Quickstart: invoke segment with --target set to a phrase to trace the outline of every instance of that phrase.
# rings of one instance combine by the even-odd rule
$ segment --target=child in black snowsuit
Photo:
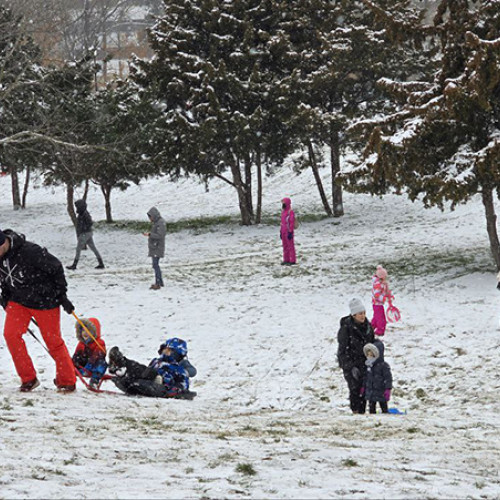
[[[367,359],[365,363],[367,367],[363,385],[361,392],[369,403],[369,411],[372,415],[376,413],[376,403],[379,402],[382,413],[388,413],[388,402],[390,398],[392,386],[392,375],[390,367],[388,363],[384,361],[384,345],[379,339],[371,343],[366,344],[363,349]]]
[[[191,399],[197,394],[189,390],[189,378],[195,376],[197,372],[195,367],[187,360],[187,346],[184,340],[176,338],[171,338],[161,345],[158,351],[159,356],[153,359],[148,366],[127,358],[119,351],[118,347],[113,347],[109,354],[109,372],[115,374],[113,381],[118,388],[128,394],[132,394],[160,398],[172,398]]]

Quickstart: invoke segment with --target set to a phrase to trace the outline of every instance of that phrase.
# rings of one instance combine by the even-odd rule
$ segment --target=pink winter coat
[[[392,298],[392,294],[388,286],[387,282],[383,281],[375,274],[372,278],[372,303],[375,305],[383,305],[386,301],[390,302]]]
[[[288,235],[288,233],[294,233],[294,226],[295,218],[293,210],[291,208],[291,198],[283,198],[282,202],[284,203],[285,207],[281,213],[281,228],[280,230],[283,241]]]

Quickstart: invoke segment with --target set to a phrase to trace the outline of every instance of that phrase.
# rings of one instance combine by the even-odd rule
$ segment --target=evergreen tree
[[[286,33],[281,29],[282,14],[287,2],[252,0],[235,0],[231,2],[220,2],[213,0],[165,0],[165,14],[151,32],[151,45],[157,56],[151,61],[141,61],[133,72],[136,82],[155,92],[160,105],[164,110],[162,122],[154,125],[162,131],[162,143],[157,144],[162,151],[155,156],[163,170],[198,174],[204,178],[218,177],[233,186],[237,191],[242,223],[247,225],[260,220],[262,161],[280,163],[294,147],[288,129],[293,126],[291,109],[292,97],[291,89],[292,79],[287,61],[294,56]],[[258,184],[257,215],[253,209],[252,190],[252,173],[256,167]]]
[[[389,73],[403,78],[418,71],[428,63],[420,56],[420,48],[414,45],[403,50],[395,45],[394,41],[401,37],[398,23],[384,18],[373,11],[382,7],[404,9],[406,25],[417,24],[423,12],[411,6],[409,1],[383,0],[375,4],[360,0],[338,0],[327,2],[316,0],[302,0],[290,3],[288,29],[298,56],[296,64],[300,71],[300,85],[296,92],[297,98],[309,109],[309,120],[301,119],[302,127],[299,137],[306,153],[302,160],[303,164],[312,167],[326,213],[332,214],[320,177],[319,167],[327,162],[324,152],[326,147],[332,172],[333,215],[338,216],[343,215],[342,188],[338,178],[340,173],[340,156],[344,151],[359,149],[359,144],[343,132],[353,119],[372,116],[387,105],[382,95],[376,87],[376,80]]]
[[[373,122],[368,124],[372,130],[365,161],[349,177],[354,189],[381,195],[395,188],[397,192],[406,191],[412,200],[421,199],[426,206],[437,206],[443,209],[446,202],[451,202],[452,209],[459,203],[467,203],[475,194],[480,194],[485,208],[486,220],[491,249],[496,266],[500,270],[500,246],[497,232],[493,193],[500,194],[500,38],[500,1],[492,0],[481,2],[466,0],[441,0],[438,5],[431,34],[441,45],[438,69],[430,80],[402,82],[387,79],[381,82],[384,87],[403,100],[405,109],[397,113],[386,115],[373,126]]]
[[[105,200],[106,222],[112,222],[111,195],[113,189],[126,190],[132,182],[136,184],[150,173],[150,166],[148,161],[143,159],[144,143],[148,141],[145,124],[147,119],[151,116],[151,108],[137,97],[134,86],[121,81],[119,85],[109,86],[93,95],[93,121],[86,135],[87,139],[95,146],[92,153],[85,155],[85,169],[87,177],[91,179],[93,183],[99,185]]]
[[[11,11],[0,6],[0,164],[9,171],[12,183],[12,194],[14,209],[22,206],[18,175],[24,168],[23,164],[37,157],[33,152],[33,134],[29,145],[27,142],[30,138],[27,132],[43,131],[43,124],[40,118],[40,85],[44,72],[40,65],[40,55],[39,51],[30,38],[26,37],[21,27],[21,18],[14,16]]]

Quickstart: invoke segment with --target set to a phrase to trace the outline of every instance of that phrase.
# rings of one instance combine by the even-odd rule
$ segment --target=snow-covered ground
[[[299,265],[293,268],[280,267],[279,213],[281,197],[290,195],[299,220],[302,214],[321,213],[314,181],[307,173],[297,177],[287,172],[266,181],[264,211],[276,215],[276,224],[250,228],[227,224],[204,230],[188,230],[167,234],[167,255],[162,264],[166,286],[160,291],[149,290],[153,277],[145,236],[121,230],[97,228],[94,238],[107,267],[100,272],[89,249],[76,271],[67,271],[69,294],[79,315],[99,318],[108,347],[118,344],[125,355],[146,362],[155,355],[159,344],[171,335],[188,340],[191,361],[199,369],[191,388],[199,393],[194,401],[164,400],[91,393],[79,383],[76,393],[61,395],[53,388],[54,362],[30,336],[25,337],[42,385],[30,394],[18,393],[19,382],[2,336],[0,340],[0,498],[500,498],[499,376],[499,299],[480,200],[445,213],[393,196],[382,199],[346,194],[344,218],[302,223],[296,237]],[[407,411],[406,415],[352,415],[348,407],[346,384],[336,362],[336,336],[340,318],[348,312],[348,300],[357,295],[370,306],[370,275],[379,262],[386,266],[403,320],[389,326],[385,337],[386,359],[392,366],[395,390],[391,405]],[[168,222],[202,216],[235,215],[236,199],[232,188],[215,182],[207,192],[190,179],[174,185],[161,178],[112,196],[114,219],[146,220],[147,209],[156,205]],[[0,178],[0,226],[25,233],[27,238],[48,247],[66,265],[72,262],[75,248],[74,232],[66,212],[64,190],[32,189],[26,211],[12,211],[9,178]],[[97,189],[87,199],[95,221],[104,219],[103,199]],[[76,344],[72,317],[62,313],[64,335],[71,353]]]

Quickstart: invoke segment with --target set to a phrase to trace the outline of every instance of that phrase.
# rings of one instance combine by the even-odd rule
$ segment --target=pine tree
[[[345,151],[360,149],[358,143],[344,133],[347,126],[353,119],[372,116],[386,105],[381,93],[376,87],[376,80],[389,72],[404,77],[423,65],[416,46],[410,56],[393,43],[400,35],[397,22],[389,22],[374,13],[375,7],[372,3],[360,0],[351,1],[339,0],[328,2],[317,0],[303,0],[290,3],[287,28],[298,57],[293,62],[300,71],[300,84],[296,93],[297,98],[307,109],[306,119],[300,118],[302,128],[299,134],[299,140],[306,153],[299,161],[312,168],[326,213],[332,215],[331,209],[320,178],[319,167],[328,162],[324,149],[328,152],[332,172],[333,216],[343,216],[342,187],[339,181],[340,167],[340,155]],[[411,7],[409,1],[385,0],[377,3],[377,10],[380,6],[404,8],[407,24],[417,22],[423,13],[419,10]]]
[[[133,72],[135,80],[147,88],[155,90],[158,101],[164,110],[163,123],[154,125],[162,130],[164,144],[158,144],[163,151],[156,156],[163,161],[162,168],[167,171],[172,168],[200,175],[205,179],[217,177],[232,185],[237,191],[242,223],[247,225],[260,220],[262,162],[280,163],[293,148],[289,127],[291,127],[292,79],[286,61],[293,56],[288,38],[281,28],[282,14],[285,2],[253,0],[235,0],[231,2],[220,2],[213,0],[165,0],[165,14],[151,32],[151,45],[156,55],[151,62],[141,61]],[[257,214],[254,210],[252,196],[252,172],[257,168],[258,189]]]
[[[500,194],[500,100],[500,15],[500,2],[496,0],[477,2],[466,0],[441,0],[438,5],[432,30],[426,30],[427,35],[440,42],[441,46],[438,69],[429,80],[403,82],[386,79],[381,83],[392,93],[403,99],[404,107],[399,113],[387,115],[373,127],[373,122],[369,124],[372,129],[365,162],[351,174],[350,181],[355,189],[382,194],[394,189],[398,192],[406,191],[411,200],[421,199],[426,206],[437,206],[444,210],[445,203],[450,202],[452,210],[458,203],[467,203],[475,194],[480,194],[484,205],[490,246],[496,266],[500,271],[500,246],[497,232],[493,193]]]
[[[29,37],[26,37],[21,27],[21,18],[14,16],[11,11],[0,6],[0,137],[0,164],[9,171],[12,183],[12,193],[14,209],[22,206],[18,175],[23,169],[23,162],[33,158],[32,144],[28,147],[26,142],[28,138],[27,131],[32,131],[43,126],[39,119],[40,115],[39,97],[40,93],[40,81],[43,77],[43,71],[40,65],[40,52]]]

